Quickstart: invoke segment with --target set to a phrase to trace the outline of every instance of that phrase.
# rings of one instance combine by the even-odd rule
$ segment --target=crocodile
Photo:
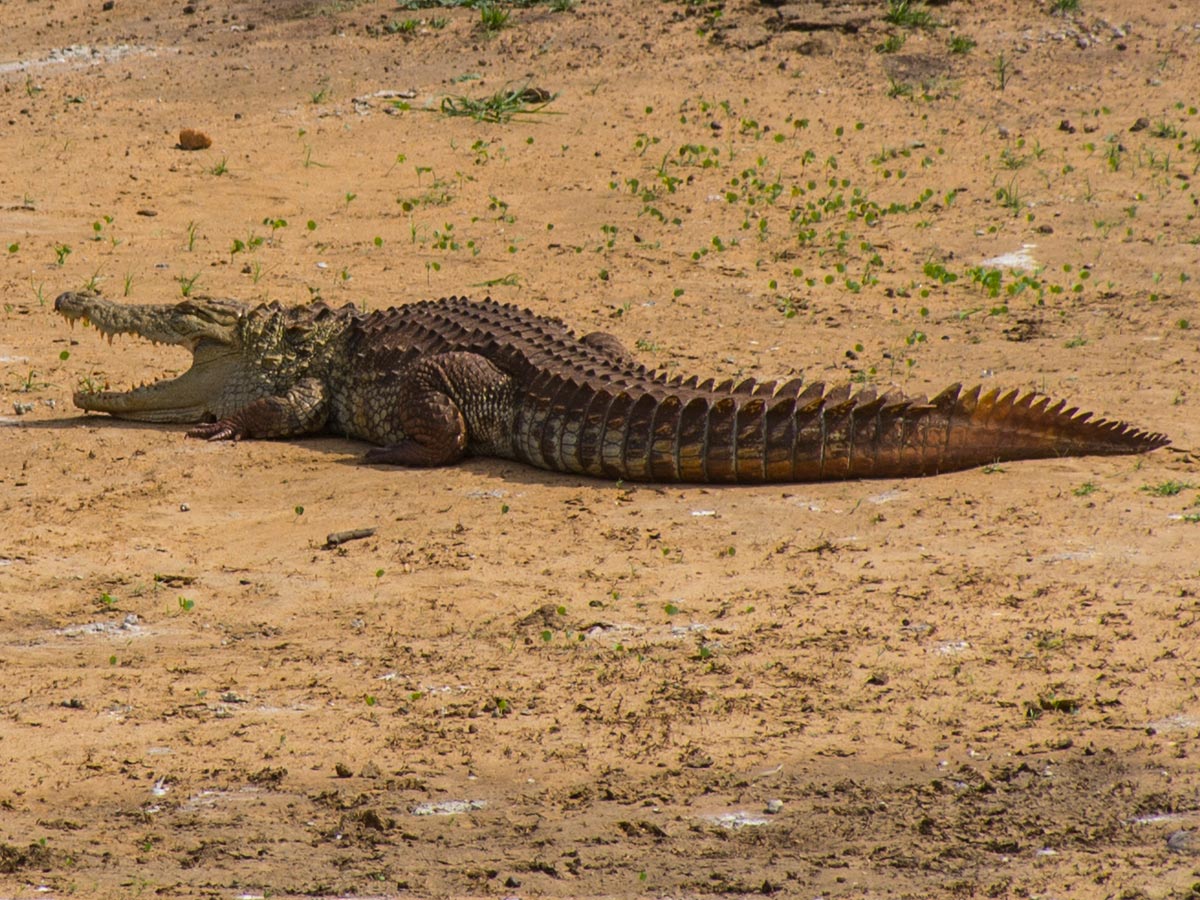
[[[317,303],[291,307],[202,298],[152,305],[115,303],[92,293],[65,292],[54,308],[68,320],[89,322],[105,335],[130,334],[191,350],[193,365],[179,376],[126,391],[80,390],[72,399],[82,409],[145,422],[192,424],[188,436],[207,439],[282,438],[325,432],[371,442],[366,462],[409,466],[446,466],[470,455],[507,458],[560,472],[632,481],[714,483],[795,482],[845,478],[922,476],[1018,459],[1141,453],[1169,444],[1167,436],[1086,413],[1038,393],[952,385],[930,399],[846,384],[741,381],[672,377],[639,365],[614,336],[599,331],[579,337],[561,322],[509,304],[452,297],[369,312]]]

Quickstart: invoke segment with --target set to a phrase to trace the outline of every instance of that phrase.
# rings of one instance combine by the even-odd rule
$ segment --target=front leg
[[[264,397],[250,403],[241,409],[214,422],[196,426],[187,432],[188,436],[210,440],[239,440],[243,438],[284,438],[317,432],[323,429],[327,421],[330,407],[328,392],[323,382],[315,378],[303,378],[284,395]]]
[[[430,356],[375,380],[361,399],[370,437],[387,445],[367,452],[366,462],[411,466],[437,466],[452,464],[466,455],[469,445],[490,450],[505,438],[504,411],[511,408],[511,379],[484,357],[463,350]]]

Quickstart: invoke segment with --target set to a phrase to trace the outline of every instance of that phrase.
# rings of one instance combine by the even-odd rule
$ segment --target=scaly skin
[[[91,294],[64,293],[55,308],[69,320],[85,319],[109,337],[122,332],[186,347],[193,353],[193,367],[177,378],[125,392],[77,392],[74,403],[84,409],[147,422],[198,423],[187,434],[212,440],[288,437],[328,431],[380,445],[367,454],[367,461],[412,466],[443,465],[473,453],[514,459],[555,471],[641,481],[713,483],[805,481],[836,478],[925,476],[1004,460],[1145,452],[1169,444],[1167,437],[1091,416],[1037,394],[949,387],[931,400],[820,384],[740,383],[671,379],[636,364],[616,339],[600,332],[577,339],[563,324],[512,306],[450,297],[367,314],[353,308],[257,306],[205,299],[150,306],[116,304]]]

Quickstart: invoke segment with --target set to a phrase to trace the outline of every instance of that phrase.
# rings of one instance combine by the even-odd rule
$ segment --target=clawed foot
[[[396,447],[378,447],[369,449],[364,456],[364,462],[368,464],[403,465],[410,465],[403,453],[398,453]]]
[[[196,426],[188,430],[187,437],[204,439],[210,441],[232,440],[237,441],[244,437],[244,429],[236,422],[230,419],[224,419]]]
[[[381,464],[412,467],[430,467],[447,465],[462,459],[463,449],[458,442],[450,442],[448,446],[432,446],[407,440],[394,445],[373,448],[365,454],[364,461],[369,464]]]

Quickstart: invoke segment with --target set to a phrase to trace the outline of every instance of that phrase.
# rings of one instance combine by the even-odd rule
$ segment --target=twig
[[[326,537],[325,549],[331,549],[347,542],[372,537],[376,532],[376,528],[362,528],[332,533]]]

